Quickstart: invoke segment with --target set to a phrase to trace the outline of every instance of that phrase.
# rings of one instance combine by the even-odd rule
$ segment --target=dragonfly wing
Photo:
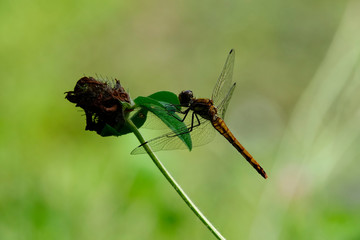
[[[161,121],[161,119],[151,112],[150,111],[146,111],[146,115],[140,113],[144,112],[143,111],[141,108],[138,113],[134,111],[134,113],[130,115],[130,119],[133,115],[137,115],[142,118],[146,118],[144,124],[140,127],[144,128],[149,129],[159,130],[166,129],[167,127],[165,123]]]
[[[129,117],[132,119],[134,117],[138,118],[142,118],[145,122],[140,126],[143,128],[151,129],[156,130],[160,130],[167,129],[168,127],[160,118],[150,111],[138,107],[133,111],[131,112]],[[173,117],[180,120],[180,117],[176,114],[181,114],[181,112],[177,111],[171,111],[165,108],[158,106],[154,105],[150,108],[159,114],[165,115],[163,114],[165,114]]]
[[[188,133],[192,123],[188,123],[186,128],[182,129],[178,129],[177,131],[172,131],[147,141],[147,143],[151,148],[154,152],[159,151],[166,150],[187,149],[187,147],[184,143],[178,136],[180,134]],[[193,128],[190,134],[192,142],[192,146],[195,147],[207,144],[213,140],[215,135],[215,129],[211,126],[210,121],[199,117],[200,124],[199,126],[197,120],[195,120]],[[147,153],[141,144],[130,153],[133,155],[138,154],[142,154]]]
[[[209,143],[214,140],[215,134],[216,136],[216,131],[209,120],[205,120],[206,122],[198,127],[197,128],[192,134],[191,132],[191,136],[193,143],[193,147],[197,147],[205,145]]]
[[[157,152],[157,151],[166,150],[183,149],[187,148],[187,147],[174,132],[170,132],[168,133],[160,136],[147,141],[147,144],[151,147],[152,151]],[[133,155],[146,153],[146,152],[142,145],[140,145],[134,149],[131,153]]]
[[[195,147],[201,146],[206,144],[212,141],[216,135],[216,131],[211,124],[210,120],[205,119],[198,115],[193,115],[193,112],[191,111],[188,116],[184,121],[189,130],[193,121],[193,126],[195,126],[191,132],[190,131],[190,135],[192,140],[192,146]],[[194,120],[192,120],[192,116],[194,116]]]
[[[231,86],[233,71],[235,55],[235,51],[232,49],[229,54],[226,61],[222,71],[214,88],[212,95],[212,99],[214,103],[215,106],[218,106],[228,93]]]
[[[231,98],[233,94],[234,90],[236,86],[236,83],[234,83],[228,92],[226,96],[217,108],[218,112],[218,116],[224,119],[225,115],[227,109]]]

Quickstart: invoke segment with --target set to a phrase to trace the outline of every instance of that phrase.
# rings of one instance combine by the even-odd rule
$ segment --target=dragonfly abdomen
[[[254,167],[256,171],[266,179],[267,178],[267,174],[259,164],[251,155],[240,143],[231,132],[223,120],[219,117],[218,117],[213,121],[211,121],[214,128],[222,135],[237,149],[239,153],[241,153],[244,158]]]

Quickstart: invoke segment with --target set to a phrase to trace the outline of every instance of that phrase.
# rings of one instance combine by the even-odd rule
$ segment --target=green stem
[[[134,124],[130,119],[126,119],[127,123],[128,126],[136,136],[144,148],[155,164],[164,176],[169,182],[175,190],[185,202],[188,206],[203,223],[216,237],[216,238],[221,240],[225,240],[225,239],[211,223],[201,212],[186,194],[182,189],[180,186],[174,179],[157,157],[148,145],[137,128]]]

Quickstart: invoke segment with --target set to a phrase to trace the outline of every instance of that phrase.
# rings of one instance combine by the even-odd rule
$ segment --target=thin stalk
[[[132,121],[128,118],[127,119],[127,124],[143,146],[147,153],[161,172],[171,185],[184,201],[187,205],[194,213],[203,223],[213,234],[217,239],[222,240],[226,240],[221,234],[211,223],[201,212],[186,194],[182,189],[180,186],[174,179],[157,157],[148,145],[137,128]]]

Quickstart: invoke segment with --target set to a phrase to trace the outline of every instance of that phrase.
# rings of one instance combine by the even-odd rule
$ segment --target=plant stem
[[[201,212],[186,194],[182,189],[180,186],[174,179],[157,157],[148,145],[137,128],[132,121],[128,118],[127,119],[127,124],[128,126],[136,136],[140,142],[143,146],[147,153],[161,172],[175,190],[185,202],[188,206],[203,223],[215,236],[217,239],[221,240],[225,240],[225,239],[220,233],[211,223]]]

